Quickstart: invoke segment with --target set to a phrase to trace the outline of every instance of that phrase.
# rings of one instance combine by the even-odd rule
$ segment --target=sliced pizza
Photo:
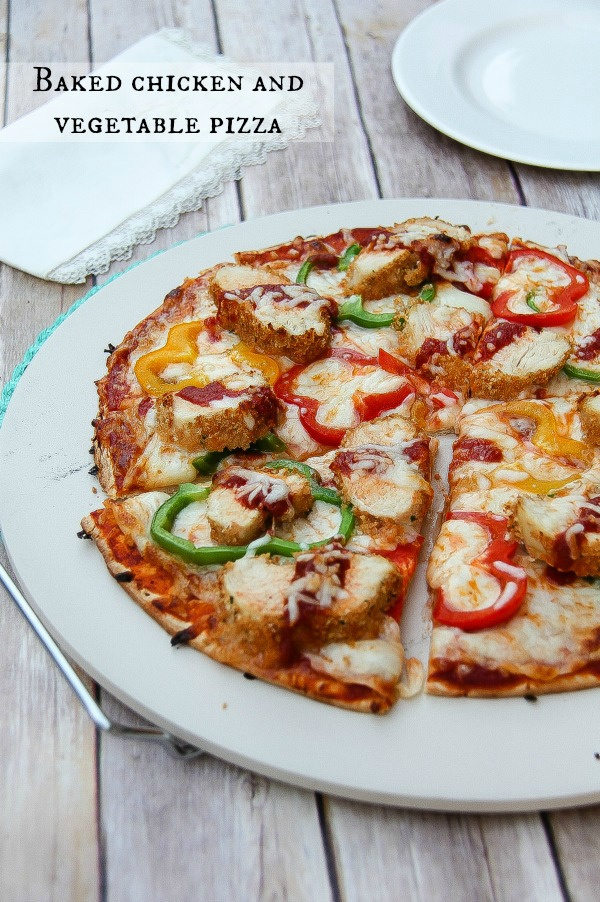
[[[217,467],[211,481],[181,485],[174,495],[154,491],[107,503],[84,520],[82,526],[94,538],[114,575],[138,603],[172,634],[174,644],[188,643],[221,662],[268,681],[334,704],[379,713],[387,710],[399,695],[414,692],[417,662],[405,662],[397,621],[421,544],[419,530],[430,499],[428,438],[416,435],[414,426],[396,416],[391,424],[381,420],[383,445],[366,444],[330,453],[330,469],[320,457],[320,471],[306,463],[266,453],[247,457],[242,467],[238,455],[205,462]],[[353,461],[358,454],[367,465],[377,450],[376,469],[366,469],[366,491],[352,484]],[[334,475],[349,471],[349,481],[342,474],[338,491]],[[372,436],[377,434],[377,422],[368,423]]]
[[[430,558],[427,576],[433,595],[433,625],[427,691],[447,695],[514,695],[562,690],[600,684],[600,596],[587,580],[578,578],[598,575],[598,560],[594,534],[600,525],[595,508],[600,482],[600,452],[583,441],[583,429],[576,400],[518,400],[500,405],[474,401],[463,410],[450,473],[450,508]]]
[[[600,570],[600,264],[503,233],[477,234],[437,218],[423,217],[392,225],[343,229],[323,237],[298,238],[264,249],[241,252],[177,288],[109,354],[107,374],[101,379],[93,448],[100,481],[111,500],[83,521],[105,557],[110,570],[142,607],[172,634],[174,644],[190,643],[216,660],[310,697],[359,710],[382,712],[418,686],[418,663],[404,660],[398,624],[422,544],[422,523],[432,498],[431,471],[437,432],[456,430],[448,512],[428,564],[434,617],[428,691],[448,695],[505,695],[568,689],[600,683],[600,605],[595,584]]]

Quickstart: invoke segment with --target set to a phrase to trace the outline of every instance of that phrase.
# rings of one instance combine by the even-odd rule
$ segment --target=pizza
[[[112,350],[98,387],[99,411],[93,423],[95,468],[108,500],[83,520],[83,535],[93,538],[115,579],[171,636],[172,645],[190,645],[223,665],[317,700],[359,711],[379,713],[422,690],[441,695],[528,695],[600,684],[600,344],[600,263],[571,257],[565,247],[551,248],[500,232],[481,234],[436,218],[418,218],[390,226],[347,228],[326,236],[295,239],[273,247],[241,252],[179,285]],[[400,631],[404,603],[427,531],[436,533],[427,565],[431,642],[428,670],[404,654]],[[455,435],[443,523],[426,520],[439,476],[436,467],[438,444]]]

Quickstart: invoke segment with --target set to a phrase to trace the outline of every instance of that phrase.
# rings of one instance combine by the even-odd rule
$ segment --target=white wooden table
[[[0,899],[4,902],[99,900],[137,902],[190,899],[218,902],[257,900],[439,900],[597,900],[600,896],[600,808],[527,815],[465,816],[402,811],[349,802],[280,785],[207,757],[188,763],[175,761],[154,745],[97,735],[72,694],[6,595],[1,593],[0,620],[3,652],[0,667]],[[0,50],[10,62],[104,61],[144,35],[164,26],[188,26],[204,41],[239,59],[334,61],[336,77],[336,141],[332,144],[302,144],[271,155],[265,165],[248,169],[240,183],[228,184],[222,194],[135,253],[136,260],[202,231],[255,216],[314,204],[376,197],[441,196],[506,201],[600,218],[600,176],[556,172],[515,165],[466,149],[423,124],[399,99],[390,76],[390,54],[399,30],[428,3],[424,0],[246,0],[86,0],[0,0]],[[36,335],[91,286],[63,287],[31,278],[6,266],[0,268],[1,378],[6,379]],[[0,71],[0,112],[6,124],[31,109],[32,98],[9,66],[6,86]],[[105,691],[95,689],[107,711],[125,721],[129,716]]]

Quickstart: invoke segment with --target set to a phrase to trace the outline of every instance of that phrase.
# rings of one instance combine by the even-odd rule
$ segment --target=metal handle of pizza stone
[[[124,725],[110,720],[98,704],[23,595],[2,564],[0,562],[0,581],[3,585],[50,655],[69,684],[97,728],[104,732],[132,738],[153,740],[159,742],[174,757],[188,759],[204,754],[202,750],[181,740],[169,733],[153,726],[141,727]]]

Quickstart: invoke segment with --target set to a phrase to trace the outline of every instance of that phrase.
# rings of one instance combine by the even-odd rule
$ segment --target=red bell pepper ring
[[[518,545],[517,541],[507,539],[508,520],[504,517],[487,513],[466,511],[454,511],[448,516],[448,520],[461,520],[475,523],[488,531],[490,540],[484,552],[473,560],[472,565],[480,568],[495,578],[500,587],[499,596],[484,607],[470,610],[459,609],[453,606],[443,587],[437,589],[434,606],[434,617],[438,624],[457,627],[467,632],[473,632],[507,622],[520,608],[527,590],[527,575],[524,569],[511,562]]]
[[[479,245],[474,245],[464,254],[464,259],[474,264],[478,263],[498,270],[499,274],[504,271],[507,255],[498,258],[493,256],[487,249]],[[493,292],[496,282],[495,281],[483,282],[480,289],[473,293],[485,300],[489,300]]]
[[[383,349],[379,349],[378,357],[379,365],[388,372],[404,376],[410,381],[416,391],[430,399],[434,406],[441,408],[458,401],[458,396],[450,389],[430,382],[405,363]]]
[[[374,552],[386,558],[396,565],[402,576],[402,589],[386,613],[399,623],[403,608],[407,590],[415,570],[420,552],[424,539],[420,535],[411,543],[401,544],[392,550]]]
[[[321,402],[309,396],[299,394],[294,391],[294,384],[301,372],[311,365],[299,364],[285,372],[277,381],[273,387],[276,396],[285,402],[299,407],[299,420],[311,437],[320,444],[338,448],[348,428],[329,427],[318,420],[318,414]],[[357,391],[353,399],[356,411],[361,422],[371,420],[386,410],[390,410],[400,405],[415,390],[409,382],[390,392],[367,394]],[[376,358],[368,356],[348,348],[336,348],[329,351],[326,357],[345,360],[355,367],[379,367],[385,369]]]
[[[520,261],[526,258],[534,258],[548,261],[554,266],[561,269],[570,279],[567,285],[549,289],[548,297],[552,304],[552,309],[545,311],[537,311],[531,308],[531,312],[515,312],[509,308],[509,302],[517,292],[513,290],[501,291],[492,304],[493,313],[498,317],[514,322],[539,327],[566,325],[576,318],[578,308],[577,301],[586,294],[589,288],[589,282],[585,274],[556,257],[540,249],[523,247],[512,250],[508,257],[506,273],[514,272]]]

